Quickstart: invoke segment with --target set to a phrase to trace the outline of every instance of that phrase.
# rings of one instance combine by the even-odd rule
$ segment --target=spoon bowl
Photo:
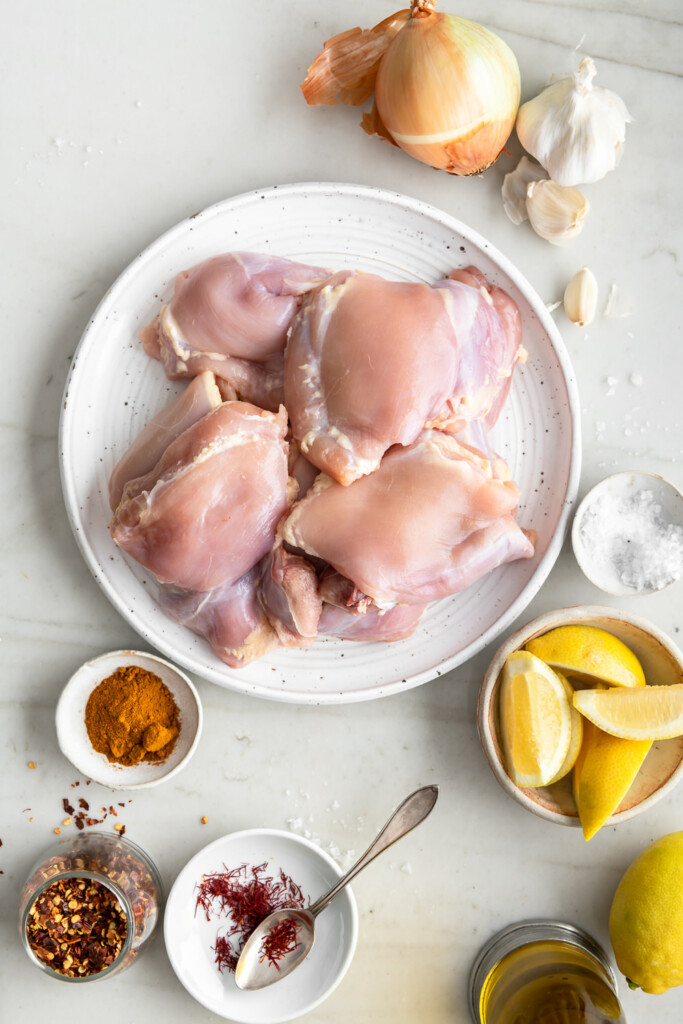
[[[309,908],[282,908],[267,916],[254,930],[242,950],[235,971],[235,979],[238,989],[254,990],[266,987],[284,978],[303,962],[313,945],[315,934],[315,919],[350,881],[374,859],[423,821],[433,809],[438,796],[438,786],[432,785],[416,790],[405,799],[393,813],[364,854],[338,882]],[[276,936],[280,941],[279,951],[274,940]]]
[[[248,989],[264,987],[258,982],[265,969],[275,982],[288,974],[303,960],[307,957],[313,945],[315,936],[315,918],[309,909],[286,908],[274,912],[254,931],[243,948],[235,972],[235,979],[239,988]],[[286,928],[285,951],[269,958],[268,951],[269,938],[282,935],[282,928]],[[271,965],[280,973],[272,974]]]

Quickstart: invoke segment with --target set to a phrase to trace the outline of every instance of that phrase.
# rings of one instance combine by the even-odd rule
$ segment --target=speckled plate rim
[[[467,661],[503,632],[517,618],[541,588],[561,551],[579,486],[581,458],[580,406],[577,386],[569,356],[557,328],[540,297],[510,261],[478,233],[450,215],[423,201],[376,187],[331,182],[303,183],[252,190],[212,205],[172,227],[143,250],[118,277],[99,303],[78,345],[65,386],[59,426],[60,474],[68,518],[81,553],[96,581],[117,610],[143,638],[189,670],[224,687],[255,696],[291,703],[328,704],[358,702],[402,692],[440,676]],[[205,221],[272,197],[286,202],[288,197],[328,197],[332,194],[347,198],[372,199],[431,219],[484,253],[523,295],[548,340],[559,365],[566,389],[571,440],[569,466],[555,531],[529,580],[496,620],[468,644],[425,669],[411,673],[398,671],[392,681],[352,690],[335,687],[325,691],[275,685],[269,685],[264,676],[257,683],[237,671],[196,658],[169,642],[161,631],[144,624],[110,582],[91,545],[82,524],[73,467],[65,457],[74,404],[69,402],[69,388],[87,354],[96,324],[107,316],[115,295],[155,255],[195,228],[200,220]]]
[[[650,634],[683,666],[683,653],[664,632],[648,620],[619,608],[594,605],[577,605],[545,612],[522,626],[507,638],[494,654],[485,672],[478,696],[477,723],[481,747],[497,782],[508,795],[527,810],[547,821],[568,827],[581,828],[579,817],[562,814],[535,802],[510,779],[496,755],[489,728],[494,688],[507,657],[531,638],[567,621],[574,622],[578,619],[588,621],[597,618],[610,618],[622,620]],[[683,780],[683,759],[678,767],[657,790],[637,804],[612,815],[606,824],[616,825],[641,814],[658,802]]]

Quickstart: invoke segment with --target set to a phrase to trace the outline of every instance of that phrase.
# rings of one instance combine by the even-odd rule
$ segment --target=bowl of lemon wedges
[[[493,772],[504,790],[527,809],[553,823],[581,827],[588,841],[606,824],[614,825],[646,810],[683,778],[683,653],[654,624],[620,609],[595,606],[580,606],[544,613],[514,633],[499,647],[485,674],[479,694],[478,725],[481,743]]]

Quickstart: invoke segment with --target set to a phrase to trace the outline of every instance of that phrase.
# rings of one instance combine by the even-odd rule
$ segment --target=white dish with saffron
[[[79,772],[93,781],[113,789],[136,789],[152,787],[178,774],[188,763],[197,747],[202,730],[203,712],[198,692],[188,677],[173,664],[155,655],[139,651],[119,650],[103,654],[83,664],[74,674],[63,689],[56,710],[56,729],[60,750]],[[94,688],[122,667],[137,666],[159,677],[170,692],[179,710],[180,729],[175,745],[165,761],[144,761],[128,766],[109,761],[106,755],[95,750],[89,738],[85,720],[86,707]]]
[[[642,595],[656,592],[676,581],[683,573],[683,496],[674,486],[658,475],[635,472],[623,472],[605,478],[588,492],[579,505],[572,525],[572,544],[576,559],[585,576],[601,590],[617,596]]]
[[[230,834],[213,842],[198,852],[179,873],[168,897],[164,921],[164,936],[169,960],[180,982],[195,999],[213,1013],[239,1024],[279,1024],[309,1012],[325,1000],[342,980],[353,958],[358,936],[358,913],[352,892],[347,886],[317,920],[314,946],[307,958],[296,971],[273,986],[255,991],[241,991],[229,969],[219,970],[216,960],[219,938],[224,937],[235,921],[231,914],[217,913],[217,900],[212,903],[209,918],[197,900],[200,883],[209,875],[244,868],[244,879],[255,868],[264,867],[259,874],[266,897],[283,873],[311,903],[336,882],[343,872],[327,853],[311,842],[292,833],[268,829],[251,829]],[[233,941],[233,948],[239,948],[239,942]]]

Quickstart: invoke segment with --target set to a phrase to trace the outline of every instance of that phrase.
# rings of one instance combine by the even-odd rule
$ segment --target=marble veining
[[[74,347],[104,292],[135,255],[170,226],[224,197],[279,183],[332,180],[378,186],[426,201],[464,221],[510,258],[548,304],[559,300],[571,275],[585,263],[594,271],[600,288],[599,315],[588,329],[570,325],[560,307],[552,313],[567,345],[580,391],[584,456],[579,498],[604,475],[626,469],[658,472],[682,487],[680,279],[683,33],[675,0],[594,0],[589,4],[441,0],[440,7],[485,23],[505,37],[518,56],[525,99],[589,53],[598,63],[598,82],[621,94],[632,115],[622,163],[608,178],[584,189],[592,205],[583,234],[568,248],[554,248],[504,215],[499,187],[521,152],[517,141],[484,176],[460,180],[432,170],[360,131],[358,109],[306,107],[298,86],[326,37],[360,23],[370,27],[401,5],[378,0],[358,4],[200,1],[121,0],[117,5],[38,1],[7,11],[0,79],[4,130],[0,185],[7,204],[0,228],[5,367],[0,437],[3,464],[0,730],[0,953],[4,965],[0,1015],[3,1020],[121,1021],[218,1022],[178,985],[159,938],[141,961],[102,988],[77,991],[41,976],[24,956],[15,927],[18,892],[31,862],[50,844],[78,776],[57,748],[53,713],[61,687],[81,662],[107,650],[146,646],[101,594],[72,537],[61,497],[56,428]],[[584,843],[579,830],[554,827],[521,810],[497,786],[479,746],[475,724],[477,688],[493,650],[488,648],[455,670],[406,693],[372,703],[324,707],[269,704],[196,679],[206,714],[203,740],[187,771],[160,788],[124,796],[126,832],[157,860],[166,887],[197,849],[232,829],[263,825],[308,833],[343,862],[362,851],[394,805],[416,786],[439,782],[441,798],[430,820],[353,884],[361,915],[358,951],[344,983],[308,1019],[323,1024],[362,1020],[382,1024],[466,1024],[465,980],[476,949],[494,930],[531,915],[566,918],[608,943],[606,914],[624,867],[655,837],[681,828],[682,789],[643,815]],[[607,598],[583,577],[566,542],[555,567],[522,618],[572,603],[620,605],[650,620],[680,644],[682,583],[649,597]],[[649,998],[620,985],[628,1024],[678,1024],[683,1014],[683,990]],[[633,311],[624,318],[602,316],[612,282],[628,297]],[[111,793],[92,784],[87,793],[94,806],[111,803]]]

